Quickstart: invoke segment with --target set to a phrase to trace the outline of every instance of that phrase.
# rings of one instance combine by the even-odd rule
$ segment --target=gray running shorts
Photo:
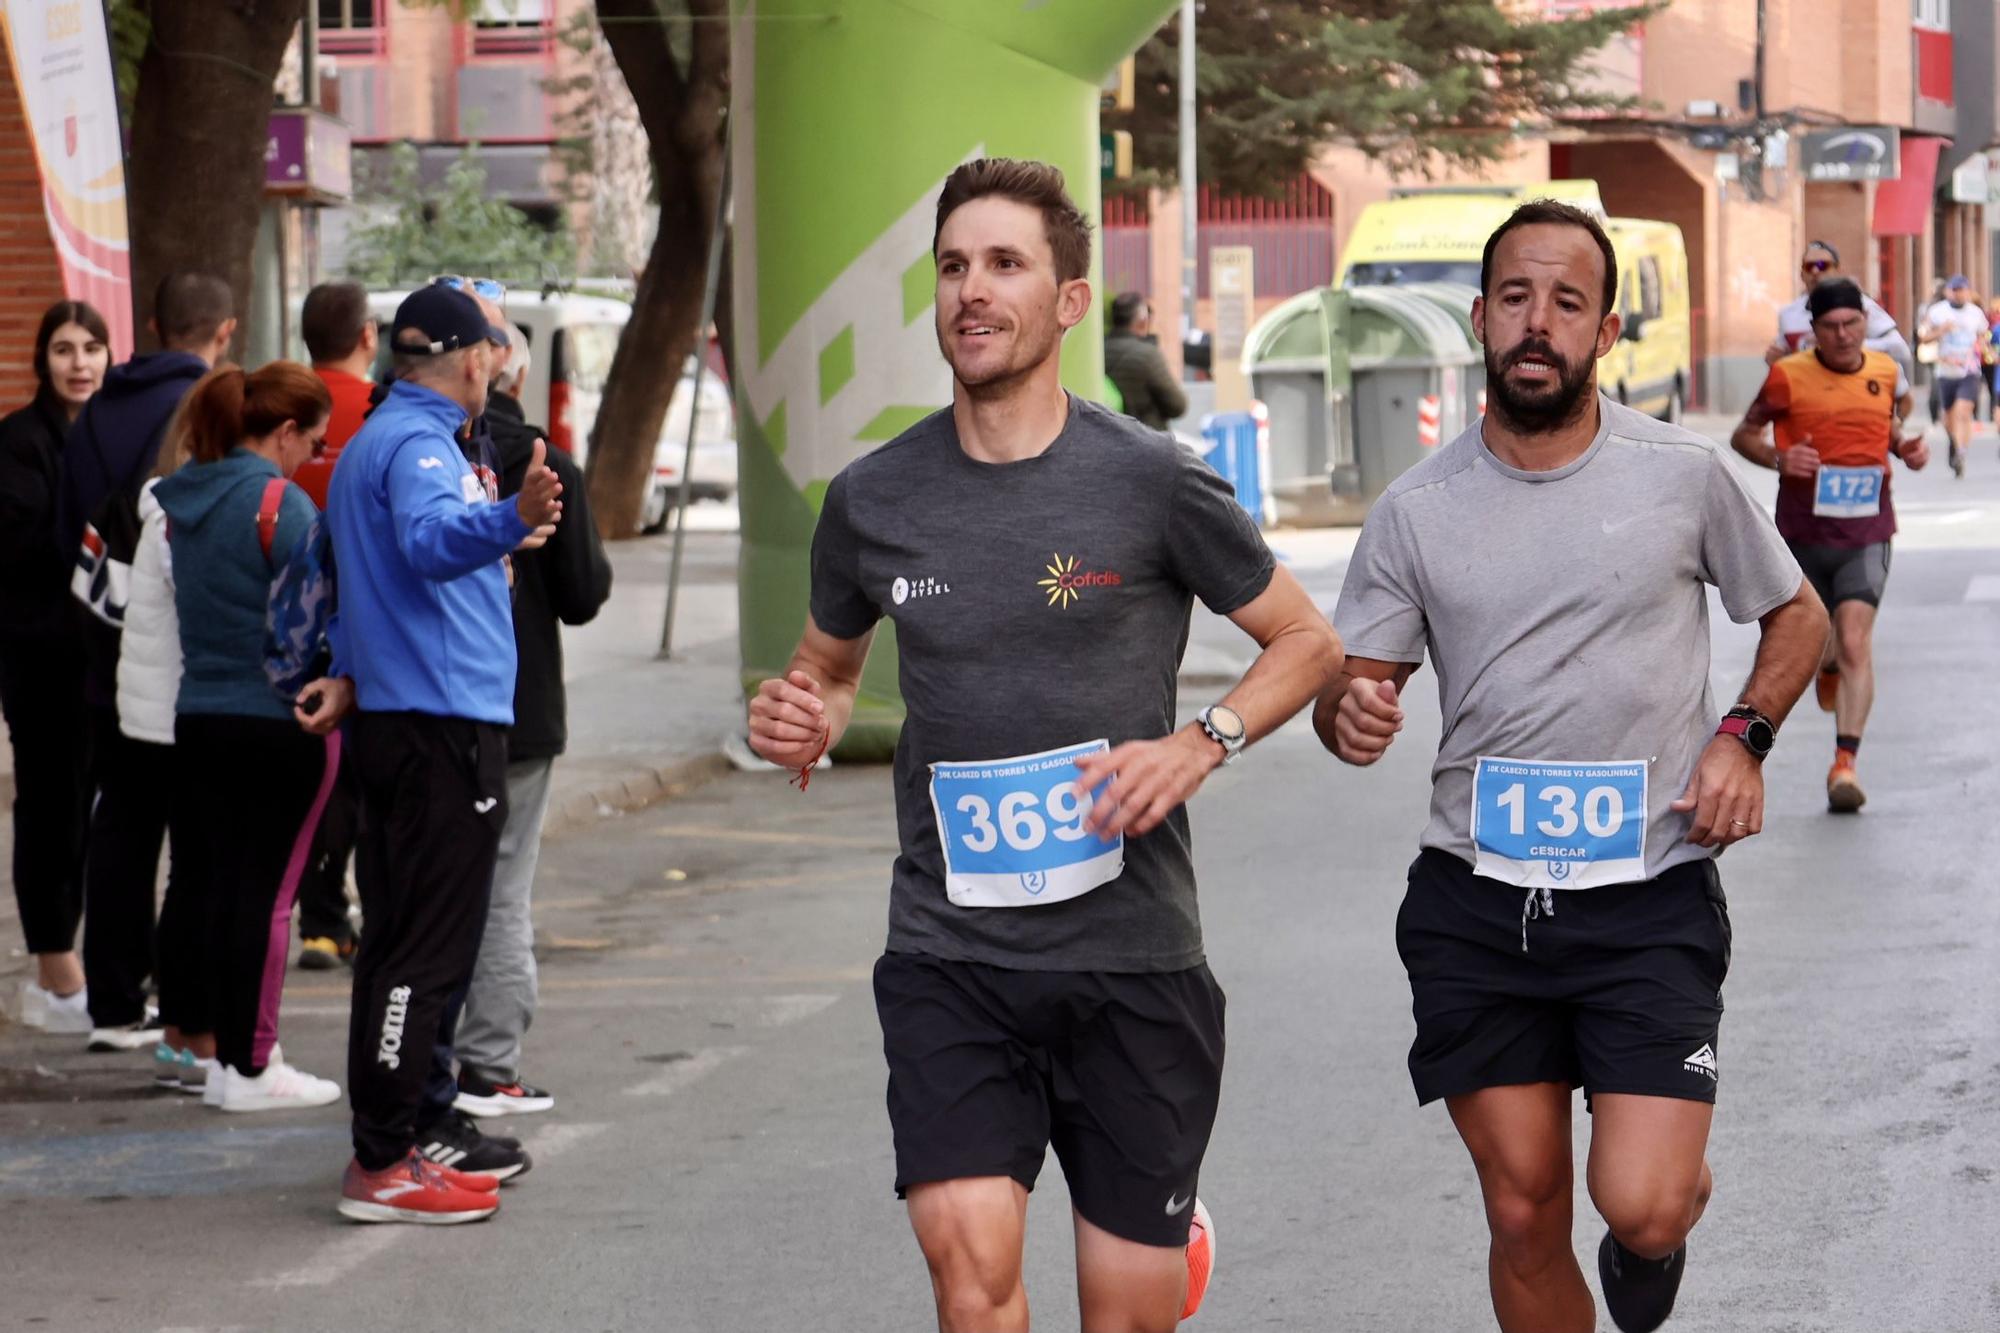
[[[1830,612],[1841,601],[1855,600],[1878,607],[1887,584],[1891,560],[1891,542],[1883,541],[1859,547],[1843,547],[1788,543],[1801,568]]]

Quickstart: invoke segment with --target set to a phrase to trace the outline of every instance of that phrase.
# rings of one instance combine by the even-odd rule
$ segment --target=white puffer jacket
[[[177,694],[183,669],[166,516],[153,493],[158,479],[147,482],[137,506],[143,528],[131,564],[131,580],[117,669],[117,703],[121,732],[134,739],[159,744],[173,744]]]

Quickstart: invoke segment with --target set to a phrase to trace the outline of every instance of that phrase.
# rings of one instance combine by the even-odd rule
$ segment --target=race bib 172
[[[1032,907],[1074,898],[1116,878],[1123,870],[1123,837],[1104,842],[1084,827],[1093,796],[1082,788],[1076,761],[1088,755],[1109,751],[1103,739],[1037,754],[982,762],[942,762],[931,765],[931,796],[946,865],[946,888],[949,901],[960,907]]]
[[[1482,757],[1476,759],[1471,832],[1476,854],[1475,873],[1518,886],[1574,889],[1644,881],[1648,767],[1645,761],[1561,762]]]
[[[1813,513],[1818,516],[1841,518],[1872,518],[1879,513],[1884,472],[1880,466],[1849,467],[1822,466],[1818,469]]]

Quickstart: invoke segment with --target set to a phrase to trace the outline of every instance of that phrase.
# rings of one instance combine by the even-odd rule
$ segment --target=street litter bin
[[[1347,321],[1348,293],[1321,287],[1286,299],[1257,322],[1246,337],[1242,363],[1254,397],[1265,406],[1268,447],[1263,489],[1280,521],[1326,524],[1340,520],[1330,509],[1329,476],[1354,472],[1348,401],[1350,385],[1344,340],[1328,335]]]
[[[1438,305],[1457,322],[1474,351],[1475,359],[1465,371],[1463,382],[1465,401],[1464,417],[1467,425],[1483,414],[1486,383],[1484,354],[1472,327],[1471,311],[1473,302],[1481,295],[1475,286],[1450,281],[1404,284],[1402,290],[1416,293]]]
[[[1261,527],[1271,521],[1263,481],[1264,467],[1261,455],[1265,448],[1264,413],[1258,412],[1211,413],[1203,417],[1201,425],[1205,459],[1232,487],[1239,503]]]

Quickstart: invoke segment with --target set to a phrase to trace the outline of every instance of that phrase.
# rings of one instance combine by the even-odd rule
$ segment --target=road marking
[[[601,1134],[610,1126],[605,1123],[550,1124],[532,1137],[524,1137],[523,1145],[532,1155],[537,1166],[543,1165],[568,1151],[578,1144]]]
[[[2000,601],[2000,575],[1988,574],[1982,574],[1971,577],[1964,598],[1965,602],[1985,602]]]
[[[763,1012],[752,1020],[753,1025],[764,1027],[782,1027],[815,1015],[829,1007],[840,997],[830,994],[795,994],[771,996],[762,1007]]]
[[[398,1233],[403,1229],[392,1225],[377,1225],[342,1236],[322,1246],[313,1259],[302,1266],[250,1281],[250,1286],[268,1289],[331,1285],[407,1237]]]
[[[749,843],[767,845],[794,845],[893,850],[893,845],[878,837],[755,830],[734,827],[701,825],[673,825],[650,829],[651,836],[663,838],[681,838]]]
[[[745,1046],[706,1048],[695,1052],[688,1057],[665,1066],[660,1074],[625,1090],[628,1096],[667,1096],[681,1091],[705,1077],[723,1064],[747,1051]]]

